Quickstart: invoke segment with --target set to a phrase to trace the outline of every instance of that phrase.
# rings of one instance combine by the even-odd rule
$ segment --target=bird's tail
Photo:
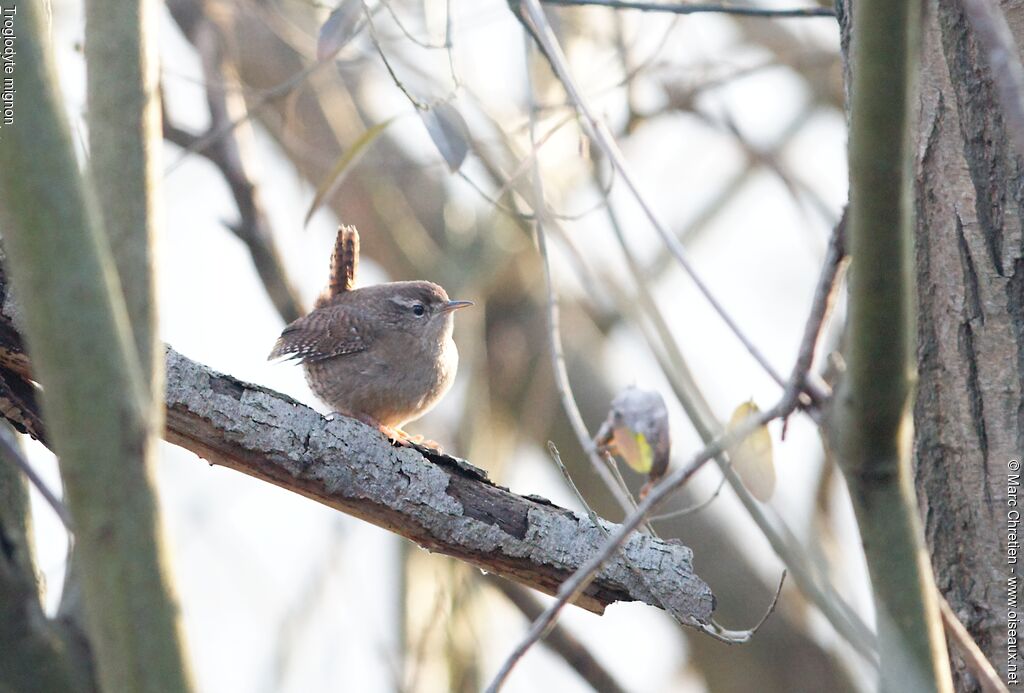
[[[358,266],[360,242],[356,226],[339,226],[334,249],[331,260],[331,268],[328,289],[317,299],[317,307],[324,305],[332,298],[344,292],[354,288]]]

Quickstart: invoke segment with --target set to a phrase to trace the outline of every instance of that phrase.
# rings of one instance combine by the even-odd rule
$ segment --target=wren
[[[284,328],[268,359],[282,357],[302,362],[307,381],[316,396],[337,412],[376,427],[400,444],[412,440],[400,427],[428,412],[449,390],[456,375],[459,353],[452,338],[454,310],[473,305],[470,301],[451,301],[443,288],[429,281],[403,281],[353,288],[359,255],[359,236],[354,226],[340,227],[332,260],[331,279],[327,291],[319,298],[313,311]]]

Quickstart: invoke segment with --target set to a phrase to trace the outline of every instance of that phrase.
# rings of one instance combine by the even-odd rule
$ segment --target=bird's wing
[[[267,359],[270,360],[281,357],[303,361],[315,361],[364,351],[372,338],[368,333],[370,323],[356,318],[344,306],[327,306],[315,310],[306,316],[292,323],[285,328]]]

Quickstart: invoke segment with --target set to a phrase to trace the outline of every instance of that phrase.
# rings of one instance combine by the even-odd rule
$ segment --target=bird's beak
[[[451,312],[466,307],[474,305],[472,301],[458,300],[456,301],[450,301],[442,307],[441,312],[446,313]]]

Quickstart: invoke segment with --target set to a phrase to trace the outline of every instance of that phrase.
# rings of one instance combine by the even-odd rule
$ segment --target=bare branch
[[[203,67],[207,103],[210,114],[210,126],[205,136],[195,136],[171,124],[165,113],[164,122],[164,137],[189,152],[199,153],[216,166],[228,185],[239,212],[239,223],[229,225],[230,230],[246,245],[258,274],[276,310],[286,323],[296,320],[306,312],[297,291],[285,271],[274,241],[275,236],[264,208],[259,188],[253,180],[243,137],[249,134],[244,127],[250,116],[243,99],[232,93],[231,87],[238,84],[237,77],[225,54],[219,29],[207,16],[186,16],[180,11],[172,14],[199,54]]]
[[[573,393],[566,366],[560,331],[560,314],[557,295],[554,287],[543,219],[546,207],[538,157],[538,144],[536,134],[536,112],[531,79],[529,92],[531,101],[529,128],[531,145],[532,185],[532,206],[535,211],[533,227],[537,248],[542,260],[545,284],[547,331],[552,368],[557,393],[579,443],[591,463],[593,469],[603,481],[626,515],[636,508],[635,502],[625,485],[619,483],[601,455],[597,445],[587,428]],[[529,47],[527,42],[527,57]]]
[[[635,2],[631,0],[540,0],[545,4],[555,6],[595,6],[613,9],[632,10],[647,12],[662,12],[683,15],[701,13],[711,13],[770,18],[836,17],[833,8],[823,7],[793,8],[787,9],[774,9],[724,4],[693,3],[681,4],[673,4],[650,2]]]
[[[25,458],[18,446],[17,440],[9,428],[0,425],[0,458],[20,470],[50,506],[66,528],[71,531],[71,517],[64,505],[48,487]]]
[[[645,215],[678,263],[694,283],[706,300],[760,366],[782,387],[787,383],[761,352],[739,327],[696,272],[680,242],[661,222],[641,191],[622,152],[606,125],[595,116],[569,70],[567,61],[541,8],[538,0],[523,0],[521,6],[513,8],[525,12],[525,15],[515,14],[532,27],[531,32],[546,56],[574,106],[580,115],[581,124],[587,133],[603,151],[641,207]],[[821,402],[824,398],[824,394],[808,383],[806,390],[814,402]]]
[[[662,480],[623,522],[619,529],[608,537],[599,554],[594,556],[559,588],[556,600],[533,624],[523,641],[513,650],[487,689],[488,693],[497,693],[518,661],[532,645],[542,638],[555,622],[562,607],[591,581],[603,562],[613,556],[628,532],[636,529],[659,503],[680,488],[708,461],[721,455],[729,448],[743,440],[758,428],[776,419],[785,419],[797,409],[820,329],[826,314],[836,275],[844,253],[842,241],[845,224],[840,221],[834,233],[827,264],[823,270],[792,376],[786,385],[782,396],[775,406],[712,441],[685,466],[676,470]],[[721,637],[719,633],[704,625],[699,628],[713,637]],[[841,614],[837,614],[833,622],[839,628],[842,621]],[[857,645],[861,638],[849,636],[851,644]],[[725,467],[723,471],[728,477],[733,472]],[[774,610],[774,601],[765,618]],[[763,620],[749,634],[755,631],[763,624]]]
[[[980,649],[941,592],[937,589],[939,603],[943,624],[947,637],[957,651],[961,654],[970,670],[979,680],[983,693],[1008,693],[1008,686],[1000,679],[999,675]]]
[[[544,642],[547,647],[557,654],[595,690],[604,693],[624,693],[624,689],[620,685],[595,656],[575,637],[563,627],[557,625],[548,635]],[[485,581],[497,590],[530,621],[535,620],[543,611],[543,607],[538,600],[525,589],[496,577],[488,576]]]
[[[341,416],[329,421],[311,409],[277,393],[214,372],[169,349],[167,353],[168,388],[167,393],[168,440],[210,461],[270,482],[404,536],[427,549],[455,557],[544,592],[554,593],[560,583],[600,546],[603,532],[589,521],[540,498],[519,496],[491,483],[484,472],[460,460],[424,451],[393,447],[377,430]],[[711,590],[693,573],[689,548],[634,533],[624,545],[629,565],[639,568],[652,585],[673,597],[665,606],[700,623],[710,619],[712,604]],[[624,558],[609,563],[577,604],[597,612],[614,601],[640,601],[658,605],[647,586],[633,575]]]
[[[789,381],[799,392],[803,390],[813,362],[821,329],[831,309],[838,284],[837,279],[841,267],[847,256],[845,245],[847,214],[844,209],[842,217],[833,229],[823,266],[816,288],[795,364]],[[814,411],[810,413],[816,420],[820,419],[820,411]],[[825,391],[828,387],[823,384],[818,387]]]
[[[534,622],[524,639],[512,652],[487,688],[487,693],[496,693],[500,690],[515,664],[530,647],[542,638],[555,621],[564,606],[586,590],[607,561],[612,559],[629,534],[638,528],[650,511],[676,490],[681,487],[708,461],[744,439],[759,427],[778,417],[787,415],[795,409],[796,397],[787,394],[775,407],[757,416],[747,419],[743,424],[727,434],[718,438],[694,456],[689,464],[677,469],[656,485],[637,507],[611,534],[602,544],[599,551],[591,556],[574,574],[562,583],[557,592],[555,601]],[[701,630],[706,624],[690,623]]]

